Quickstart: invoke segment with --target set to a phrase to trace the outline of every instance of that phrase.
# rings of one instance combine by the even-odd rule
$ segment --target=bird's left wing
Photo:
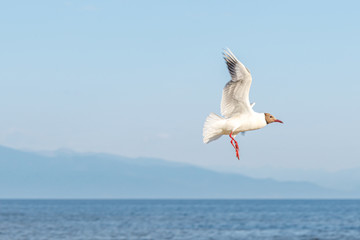
[[[252,79],[250,72],[235,56],[228,48],[223,54],[229,71],[232,79],[227,83],[223,90],[222,100],[221,105],[221,114],[226,117],[230,117],[236,114],[240,114],[253,111],[249,101],[249,93],[251,85]]]

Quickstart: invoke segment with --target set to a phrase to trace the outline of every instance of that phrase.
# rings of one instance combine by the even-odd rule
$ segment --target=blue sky
[[[1,45],[0,72],[0,144],[16,148],[40,151],[64,148],[87,152],[105,152],[134,157],[140,156],[157,157],[173,161],[181,161],[216,169],[250,172],[254,169],[310,169],[331,171],[359,167],[360,100],[358,75],[360,50],[359,5],[358,1],[291,1],[80,1],[6,1],[0,8]],[[234,151],[227,136],[205,146],[202,142],[202,125],[209,112],[219,113],[222,88],[230,78],[220,53],[227,46],[252,71],[253,83],[250,95],[251,102],[256,102],[255,111],[269,112],[284,121],[285,125],[275,124],[239,137],[241,162],[236,160]]]

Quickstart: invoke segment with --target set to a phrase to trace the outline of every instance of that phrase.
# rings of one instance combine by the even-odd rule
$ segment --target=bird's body
[[[258,113],[254,111],[250,113],[245,115],[245,114],[237,116],[234,116],[228,119],[225,119],[225,121],[228,121],[231,129],[233,129],[233,135],[236,135],[241,132],[256,130],[265,127],[266,125],[267,124],[263,113]]]
[[[230,50],[224,51],[224,59],[225,59],[232,78],[226,85],[223,90],[221,106],[221,112],[224,117],[219,116],[213,113],[208,116],[205,122],[203,130],[203,139],[204,143],[208,143],[219,138],[223,135],[229,135],[231,139],[231,143],[236,150],[236,155],[239,159],[238,149],[239,151],[238,144],[234,138],[238,133],[259,129],[264,127],[268,124],[274,122],[278,122],[282,123],[282,121],[278,120],[269,113],[258,113],[253,110],[254,103],[250,105],[249,94],[252,78],[249,70],[234,56]]]
[[[204,128],[204,138],[203,140],[205,144],[212,141],[223,135],[229,135],[231,132],[233,136],[235,136],[242,132],[250,131],[259,129],[267,125],[264,113],[257,113],[253,111],[252,113],[240,115],[236,115],[232,117],[228,118],[223,118],[213,113],[211,113],[205,123]],[[213,130],[217,129],[217,131]]]

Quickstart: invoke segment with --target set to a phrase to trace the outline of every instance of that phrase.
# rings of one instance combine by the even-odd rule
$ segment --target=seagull
[[[211,112],[204,123],[203,132],[203,142],[206,144],[219,138],[223,135],[229,135],[231,141],[230,141],[236,152],[236,156],[239,160],[239,147],[235,138],[237,134],[262,128],[269,124],[274,122],[283,123],[282,121],[276,118],[271,113],[258,113],[253,110],[255,103],[250,104],[249,95],[252,79],[250,72],[235,56],[229,49],[223,51],[224,58],[231,76],[231,80],[224,87],[222,95],[221,108],[221,115],[225,116],[223,117]]]

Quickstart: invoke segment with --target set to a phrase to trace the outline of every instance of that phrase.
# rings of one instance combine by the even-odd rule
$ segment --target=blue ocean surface
[[[62,240],[67,239],[88,240],[115,240],[119,239],[130,240],[160,240],[164,239],[175,240],[220,240],[237,239],[260,240],[268,239],[285,240],[293,239],[312,240],[345,240],[360,239],[360,200],[0,200],[0,240]]]

